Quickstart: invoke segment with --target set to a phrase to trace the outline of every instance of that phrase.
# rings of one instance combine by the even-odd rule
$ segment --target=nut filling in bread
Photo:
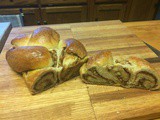
[[[32,94],[36,94],[48,89],[56,85],[58,82],[56,74],[57,74],[55,69],[53,67],[50,67],[46,68],[38,69],[26,72],[23,72],[23,76],[25,79],[25,81],[31,93]]]
[[[158,74],[150,65],[148,62],[142,59],[135,57],[129,57],[125,59],[119,58],[113,59],[111,52],[105,51],[101,52],[99,52],[89,58],[88,62],[83,65],[80,70],[80,74],[82,79],[85,83],[94,84],[96,84],[120,86],[127,88],[140,88],[150,90],[159,90],[160,88],[160,80]]]
[[[63,68],[58,77],[61,83],[71,78],[75,77],[79,75],[79,71],[80,67],[85,63],[83,62],[79,63],[78,63],[75,65],[67,68]]]
[[[38,80],[34,86],[34,90],[39,91],[45,90],[49,88],[54,85],[56,85],[57,80],[56,82],[54,79],[54,75],[52,72],[48,73],[47,73],[42,76],[39,81]]]
[[[100,82],[102,82],[106,83],[110,85],[114,84],[114,81],[108,78],[102,76],[96,69],[97,68],[91,68],[90,70],[89,68],[90,76],[94,77],[92,78],[96,78],[96,77],[102,81]],[[99,82],[99,84],[100,84],[100,83]]]
[[[63,40],[60,40],[60,35],[54,30],[50,28],[46,27],[43,27],[36,29],[33,33],[28,35],[24,35],[24,34],[17,37],[12,40],[11,43],[13,45],[14,49],[13,48],[8,51],[6,55],[6,59],[11,68],[15,71],[19,73],[22,73],[28,88],[31,92],[31,94],[36,94],[41,92],[61,83],[62,83],[79,75],[79,70],[82,65],[87,61],[87,53],[85,48],[81,42],[72,38]]]
[[[83,44],[76,40],[72,38],[71,38],[69,39],[68,39],[60,41],[57,52],[57,68],[61,68],[58,73],[58,78],[60,83],[62,83],[70,79],[79,75],[79,70],[82,65],[86,62],[88,58],[86,57],[87,55],[87,53],[83,45]]]
[[[102,74],[95,69],[97,68],[92,68],[88,70],[88,75],[86,74],[82,76],[86,78],[87,76],[89,80],[90,79],[97,79],[99,80],[95,80],[94,83],[98,82],[98,84],[103,84],[112,85],[116,85],[125,86],[127,83],[130,77],[130,75],[127,71],[126,69],[122,70],[122,73],[121,71],[117,72],[119,71],[114,71],[114,67],[112,72],[112,70],[110,70],[108,74],[110,74],[116,77],[113,79],[109,78],[105,75],[102,73]]]
[[[135,80],[135,84],[139,86],[140,87],[144,88],[149,89],[157,87],[157,83],[156,85],[157,81],[156,77],[152,74],[147,72],[141,71],[143,72],[140,72],[136,75]]]
[[[115,83],[121,86],[125,86],[129,80],[130,78],[130,74],[127,69],[122,67],[123,66],[117,65],[119,66],[113,66],[112,69],[109,70],[109,71],[112,76],[116,76],[114,78]]]

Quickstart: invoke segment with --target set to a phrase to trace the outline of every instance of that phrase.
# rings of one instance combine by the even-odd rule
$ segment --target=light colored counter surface
[[[125,25],[134,33],[142,40],[143,40],[150,44],[156,48],[160,50],[160,21],[158,20],[154,21],[150,21],[138,22],[132,22],[124,23],[124,25]]]
[[[5,43],[10,32],[12,27],[11,28],[11,23],[9,22],[3,22],[5,23],[0,23],[0,53]]]

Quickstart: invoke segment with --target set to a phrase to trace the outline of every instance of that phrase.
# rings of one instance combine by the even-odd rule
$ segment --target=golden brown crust
[[[57,80],[56,75],[57,74],[54,68],[50,67],[45,68],[39,69],[38,69],[26,72],[23,73],[23,77],[25,78],[25,81],[29,90],[30,90],[31,94],[35,94],[43,91],[47,89],[56,85],[57,84]],[[44,86],[47,87],[42,89],[37,90],[36,87],[37,84],[42,80],[45,75],[46,75],[47,78],[47,74],[49,78],[46,79],[42,82],[48,82],[48,86]]]
[[[84,46],[83,45],[83,44],[78,41],[74,39],[68,39],[61,41],[60,40],[59,47],[59,51],[58,51],[61,55],[62,56],[62,60],[58,60],[62,62],[59,64],[62,68],[58,75],[60,77],[58,77],[60,81],[60,82],[64,82],[65,81],[73,78],[74,77],[79,75],[79,70],[82,65],[88,60],[87,53]],[[60,56],[59,58],[61,58]]]
[[[30,70],[38,69],[40,68],[49,67],[53,65],[53,62],[51,56],[49,52],[45,47],[39,46],[21,46],[23,47],[11,48],[6,54],[6,59],[11,68],[17,72],[22,72]]]
[[[87,54],[87,52],[83,44],[77,40],[73,39],[74,38],[70,38],[68,39],[67,39],[63,41],[60,41],[63,43],[60,43],[60,47],[64,47],[67,49],[65,51],[69,54],[74,54],[80,57],[80,58],[84,58]]]
[[[35,94],[40,92],[43,91],[43,88],[46,89],[51,86],[49,84],[53,82],[54,84],[54,77],[56,76],[57,83],[55,84],[59,84],[63,82],[79,75],[79,70],[80,68],[88,59],[86,50],[82,43],[74,39],[68,39],[59,41],[60,37],[58,33],[54,30],[50,28],[46,27],[42,27],[37,29],[30,35],[26,35],[24,34],[19,36],[12,40],[11,44],[15,46],[6,53],[6,59],[11,68],[15,71],[23,74],[24,79],[25,77],[26,83],[32,94]],[[49,69],[55,69],[53,70],[47,70]],[[50,82],[48,83],[44,83],[48,81]],[[52,82],[50,80],[51,77]]]
[[[31,34],[25,35],[27,34],[22,34],[14,38],[11,42],[12,45],[17,46],[27,46],[29,40],[31,36]]]
[[[50,50],[54,49],[58,47],[58,45],[60,38],[59,34],[54,30],[48,27],[39,27],[41,28],[37,28],[36,31],[35,29],[33,33],[28,35],[24,34],[22,34],[15,38],[11,41],[11,44],[15,46],[43,46]]]
[[[113,60],[112,53],[109,51],[100,51],[96,53],[91,57],[89,58],[87,64],[87,68],[89,68],[93,66],[101,66],[110,64],[111,66],[113,64]]]
[[[127,88],[141,88],[149,90],[159,90],[160,88],[160,78],[158,74],[154,68],[146,61],[140,58],[135,57],[131,57],[123,59],[121,58],[113,59],[111,53],[106,51],[102,52],[99,52],[91,57],[89,59],[87,63],[82,66],[80,70],[80,74],[82,78],[85,83],[98,84],[112,85],[117,86],[121,86]]]
[[[58,45],[58,41],[59,43],[60,38],[59,34],[54,30],[48,27],[41,27],[35,30],[34,31],[27,45],[30,46],[43,46],[49,49],[53,49],[57,47]]]
[[[130,61],[130,62],[135,64],[139,67],[144,66],[150,68],[150,69],[154,69],[150,64],[150,63],[143,59],[136,57],[132,56],[130,57],[126,60]]]

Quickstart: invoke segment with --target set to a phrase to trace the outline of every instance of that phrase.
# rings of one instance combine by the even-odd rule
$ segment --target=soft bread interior
[[[83,65],[80,69],[80,75],[82,79],[85,83],[98,84],[106,84],[109,82],[105,79],[107,78],[100,77],[100,75],[97,75],[97,72],[89,71],[88,72],[87,65],[86,63],[84,64]]]
[[[64,57],[63,61],[62,66],[65,68],[73,66],[75,66],[79,59],[77,56],[71,55],[66,53],[64,56]]]
[[[128,88],[141,88],[151,90],[155,90],[160,89],[160,81],[158,73],[151,67],[149,63],[139,58],[134,57],[124,58],[117,58],[111,59],[111,53],[100,52],[100,53],[93,55],[86,64],[83,65],[80,70],[80,74],[82,78],[85,83],[96,84],[102,84],[109,85],[120,86]],[[104,59],[104,55],[106,58],[108,59]],[[112,62],[109,60],[113,60]]]
[[[136,86],[143,88],[143,87],[147,89],[149,89],[153,88],[156,84],[156,78],[151,74],[143,72],[141,72],[137,74],[135,81]]]

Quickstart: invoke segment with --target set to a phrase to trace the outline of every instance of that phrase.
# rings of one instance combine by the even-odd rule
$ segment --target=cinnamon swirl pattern
[[[25,79],[27,86],[32,94],[36,94],[48,89],[54,86],[62,83],[79,75],[79,70],[82,65],[86,62],[87,58],[87,53],[85,48],[82,43],[81,43],[77,40],[71,38],[64,40],[60,40],[60,35],[54,30],[50,28],[46,27],[43,27],[36,29],[32,34],[28,35],[21,35],[15,38],[11,41],[12,46],[14,47],[7,51],[6,55],[6,59],[10,67],[16,72],[20,73]]]
[[[56,85],[58,82],[56,75],[56,70],[54,68],[50,67],[46,68],[40,69],[38,69],[26,72],[23,73],[23,77],[25,78],[25,83],[26,81],[27,86],[29,89],[31,93],[32,94],[36,94],[48,89]]]
[[[85,83],[94,84],[98,84],[115,86],[119,86],[127,88],[140,88],[150,90],[159,90],[160,88],[160,80],[158,75],[154,68],[152,68],[150,64],[146,61],[142,59],[135,57],[129,57],[125,59],[119,58],[114,59],[112,56],[111,52],[105,51],[101,52],[99,52],[91,57],[89,58],[88,62],[83,65],[80,70],[80,74],[82,79]]]

